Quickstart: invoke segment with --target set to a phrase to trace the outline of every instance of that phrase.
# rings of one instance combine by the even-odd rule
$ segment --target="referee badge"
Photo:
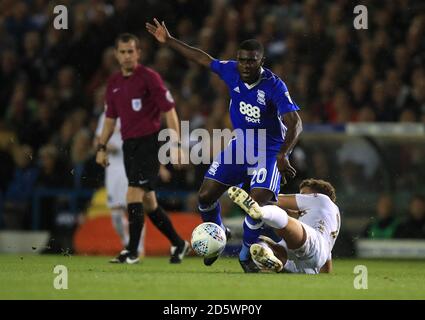
[[[140,98],[138,99],[132,99],[132,109],[137,112],[141,110],[142,108],[142,102]]]

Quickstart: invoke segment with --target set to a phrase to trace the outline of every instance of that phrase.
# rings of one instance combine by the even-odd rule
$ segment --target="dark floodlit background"
[[[299,182],[308,176],[328,180],[336,187],[339,205],[343,213],[343,224],[335,255],[354,255],[357,238],[425,238],[425,6],[423,1],[295,1],[227,0],[133,1],[127,0],[105,1],[30,1],[2,0],[0,6],[0,223],[3,230],[45,230],[67,235],[68,241],[57,246],[70,246],[73,233],[84,221],[96,195],[103,186],[103,171],[94,162],[93,137],[98,118],[104,107],[105,80],[118,69],[113,54],[114,37],[123,32],[134,33],[141,38],[142,63],[158,71],[173,94],[180,119],[190,121],[190,128],[230,128],[228,113],[228,94],[225,85],[211,72],[185,60],[175,52],[158,44],[144,29],[144,23],[155,17],[166,22],[172,35],[221,59],[234,59],[239,41],[255,37],[265,45],[265,65],[285,81],[292,97],[300,107],[305,131],[290,159],[298,171],[298,177],[282,188],[282,192],[296,192]],[[179,172],[170,167],[171,181],[164,177],[159,189],[160,201],[167,210],[196,213],[196,191],[208,166],[190,166]],[[55,30],[53,9],[56,4],[66,5],[69,16],[69,30]],[[355,30],[353,9],[358,3],[368,7],[368,30]],[[240,228],[243,214],[223,197],[223,214],[230,223]]]

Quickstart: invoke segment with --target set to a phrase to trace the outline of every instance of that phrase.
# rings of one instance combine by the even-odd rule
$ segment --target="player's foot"
[[[216,256],[212,257],[204,258],[204,265],[209,266],[210,266],[217,260],[219,256]],[[232,233],[230,229],[226,227],[225,230],[226,237],[226,241],[230,240],[232,237]]]
[[[250,252],[252,257],[255,261],[266,269],[274,270],[275,272],[279,272],[283,269],[283,265],[281,261],[275,256],[273,252],[266,243],[262,242],[263,243],[258,243],[252,244],[250,248]]]
[[[170,263],[174,264],[181,263],[182,260],[187,253],[188,253],[190,246],[188,241],[184,241],[184,244],[180,246],[172,246],[171,248],[171,252]]]
[[[205,267],[206,266],[210,266],[217,260],[219,256],[216,256],[212,257],[206,257],[203,259]]]
[[[123,263],[125,262],[127,257],[129,256],[130,252],[127,250],[125,249],[121,251],[120,254],[109,261],[111,263]]]
[[[260,270],[257,266],[252,259],[248,259],[250,260],[239,260],[239,262],[241,266],[245,273],[258,273]]]
[[[140,262],[140,259],[138,255],[134,255],[130,254],[126,257],[126,259],[124,263],[129,264],[136,264]]]
[[[262,218],[262,214],[261,209],[258,203],[254,200],[252,198],[247,192],[240,188],[236,187],[231,187],[228,191],[229,197],[240,207],[249,215],[254,219],[260,219]]]

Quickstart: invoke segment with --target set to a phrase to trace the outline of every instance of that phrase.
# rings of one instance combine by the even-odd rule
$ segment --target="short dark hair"
[[[136,35],[129,33],[121,33],[123,34],[119,34],[115,41],[115,49],[117,49],[120,41],[126,43],[130,41],[135,41],[136,49],[140,49],[141,48],[140,44],[140,40]]]
[[[299,185],[300,190],[305,187],[307,187],[311,188],[315,192],[327,195],[335,204],[336,200],[336,195],[335,188],[328,182],[323,180],[317,179],[306,179],[301,182],[300,187]]]
[[[243,41],[239,46],[239,50],[255,51],[259,51],[263,56],[264,52],[264,48],[263,46],[258,40],[254,39],[250,39]]]

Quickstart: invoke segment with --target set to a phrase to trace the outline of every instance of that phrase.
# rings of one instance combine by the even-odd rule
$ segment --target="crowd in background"
[[[12,216],[30,211],[32,193],[38,187],[65,188],[97,188],[103,184],[103,172],[94,162],[93,136],[99,115],[103,111],[105,85],[109,76],[117,70],[113,47],[115,37],[122,32],[134,33],[141,38],[141,62],[160,73],[174,97],[179,118],[189,121],[191,129],[231,128],[228,112],[228,93],[225,85],[211,72],[183,59],[175,52],[158,44],[144,29],[145,22],[155,17],[166,22],[168,28],[174,36],[221,59],[234,59],[240,41],[257,37],[265,46],[265,65],[285,81],[292,97],[301,108],[300,114],[304,124],[337,124],[349,122],[410,122],[425,123],[425,4],[421,1],[402,0],[388,1],[361,1],[368,9],[368,30],[356,30],[353,26],[353,6],[351,1],[231,0],[194,0],[166,1],[94,0],[90,1],[2,0],[0,5],[0,203],[4,212]],[[342,161],[351,154],[342,148],[336,168],[330,165],[329,153],[301,144],[292,156],[301,176],[323,177],[344,188],[346,192],[355,192],[355,179],[360,180],[358,186],[367,181],[356,173],[362,161]],[[416,175],[414,170],[422,168],[424,150],[413,146],[391,160],[395,167],[402,163],[395,187],[415,189],[421,175]],[[172,171],[172,179],[163,186],[170,189],[197,190],[206,166],[190,166],[182,171]],[[55,30],[53,8],[57,3],[68,7],[69,25],[68,30]],[[27,226],[24,218],[12,223],[16,227]],[[366,168],[363,175],[372,181],[376,177]],[[295,181],[289,188],[296,189]]]

